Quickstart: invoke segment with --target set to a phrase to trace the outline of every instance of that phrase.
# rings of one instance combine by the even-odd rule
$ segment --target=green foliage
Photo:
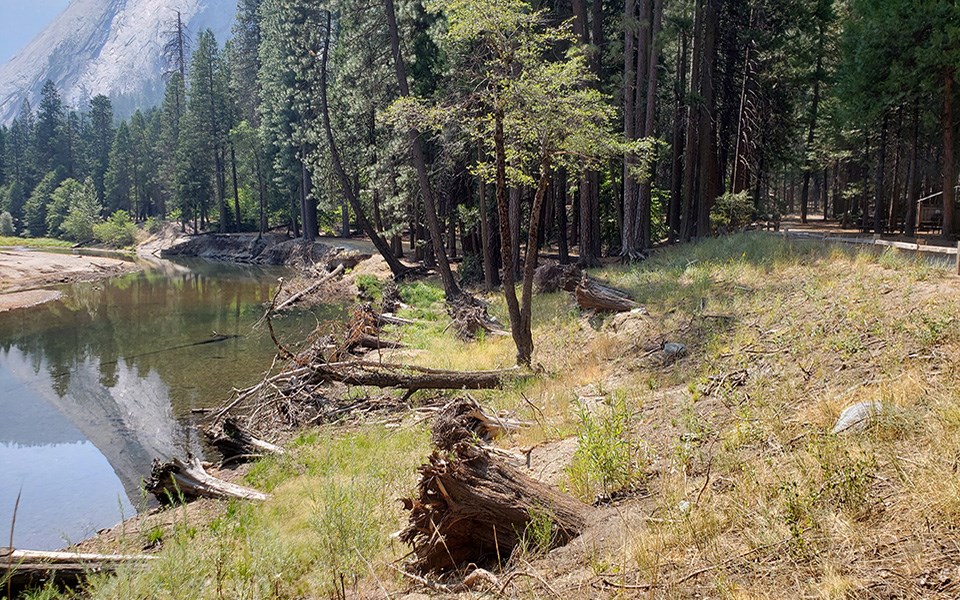
[[[0,215],[0,236],[13,236],[15,232],[12,215],[7,211],[3,211]]]
[[[727,193],[718,198],[710,213],[710,224],[713,231],[719,233],[729,233],[741,231],[752,222],[754,209],[753,202],[749,192],[744,191],[735,194]]]
[[[155,234],[160,232],[163,226],[163,221],[155,216],[149,216],[144,223],[144,230],[151,234]]]
[[[80,187],[71,186],[63,191],[63,195],[69,195],[69,207],[67,213],[59,227],[59,231],[69,239],[79,242],[91,241],[94,237],[94,228],[101,220],[102,207],[96,196],[96,191],[93,184],[92,179],[88,178],[86,182]]]
[[[117,210],[109,216],[105,222],[93,224],[93,235],[100,242],[109,246],[120,248],[132,245],[136,240],[137,227],[132,221],[128,212],[123,210]]]
[[[457,270],[461,285],[463,286],[476,284],[484,281],[483,260],[482,256],[474,253],[465,254]]]
[[[519,545],[521,554],[526,558],[533,558],[544,555],[552,548],[556,540],[557,530],[553,514],[547,508],[539,507],[531,507],[528,512],[529,516],[529,521],[520,536]]]
[[[382,299],[383,283],[378,277],[370,274],[359,274],[356,278],[356,284],[362,296],[369,298],[375,301]]]
[[[573,494],[585,501],[594,501],[598,496],[605,497],[629,487],[642,475],[640,444],[634,439],[631,424],[631,414],[624,397],[618,396],[608,400],[609,406],[597,406],[592,412],[587,406],[579,405],[577,414],[579,422],[577,433],[578,446],[571,465],[567,468],[568,484]]]

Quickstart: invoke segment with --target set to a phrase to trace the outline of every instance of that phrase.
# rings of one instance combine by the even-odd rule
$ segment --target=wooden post
[[[958,275],[960,275],[960,241],[958,241],[957,245],[956,266],[956,270]]]

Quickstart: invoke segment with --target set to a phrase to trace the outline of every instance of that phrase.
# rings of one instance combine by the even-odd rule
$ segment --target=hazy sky
[[[5,63],[13,57],[59,13],[67,6],[70,0],[0,0],[0,58],[0,63]]]

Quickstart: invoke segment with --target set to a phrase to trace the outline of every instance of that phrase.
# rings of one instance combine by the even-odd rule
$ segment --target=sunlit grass
[[[0,247],[71,247],[74,243],[64,240],[49,238],[26,238],[11,236],[0,236]]]

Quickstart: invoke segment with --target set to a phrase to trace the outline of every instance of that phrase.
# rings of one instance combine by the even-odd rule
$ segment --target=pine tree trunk
[[[694,203],[697,186],[697,164],[698,148],[697,141],[699,118],[699,105],[692,104],[688,106],[683,175],[683,185],[681,215],[681,229],[680,240],[685,242],[690,240],[695,231],[695,208]],[[691,79],[688,96],[693,97],[698,91],[700,86],[703,49],[702,33],[704,16],[703,1],[698,0],[694,25],[691,71]]]
[[[420,132],[415,128],[411,128],[408,133],[414,165],[418,174],[427,225],[429,229],[434,253],[447,300],[452,300],[462,293],[453,276],[445,251],[432,189],[430,184]],[[400,96],[406,97],[410,95],[406,69],[400,49],[400,40],[394,4],[394,0],[384,0],[391,44],[391,49]]]
[[[684,126],[686,105],[685,101],[686,87],[688,43],[688,39],[684,32],[680,30],[678,48],[678,72],[674,92],[675,109],[672,142],[672,170],[671,193],[668,212],[668,235],[671,242],[677,241],[680,235],[683,177],[684,138],[685,130]]]
[[[717,17],[717,0],[705,0],[704,17],[704,46],[702,54],[701,83],[701,91],[702,103],[700,112],[699,153],[701,182],[697,214],[697,237],[703,238],[709,235],[709,219],[710,211],[720,189],[716,150],[714,80],[714,66],[716,49]]]
[[[650,139],[655,133],[656,102],[658,82],[659,53],[656,46],[656,39],[660,32],[663,9],[663,0],[652,0],[652,27],[649,38],[647,75],[648,75],[646,95],[645,121],[642,136]],[[651,217],[652,183],[656,173],[656,165],[651,161],[646,172],[646,176],[640,184],[639,213],[639,233],[637,237],[641,251],[647,250],[651,244]]]
[[[953,113],[954,91],[954,70],[952,66],[946,68],[944,72],[944,94],[942,120],[943,136],[943,213],[942,235],[951,236],[954,232],[954,210],[956,177],[954,151],[954,117]]]
[[[623,86],[624,120],[623,126],[624,138],[628,142],[635,139],[635,125],[636,87],[634,69],[634,41],[636,37],[633,24],[635,19],[636,5],[635,0],[625,0],[623,21],[624,33],[624,82]],[[623,182],[623,211],[621,241],[621,255],[627,259],[636,252],[634,231],[636,219],[636,206],[633,200],[635,193],[635,183],[630,172],[634,160],[630,153],[624,155],[624,161],[622,178]],[[644,8],[649,0],[641,0],[641,15],[645,14]]]
[[[361,204],[343,167],[338,147],[332,132],[327,95],[327,65],[331,23],[332,19],[330,11],[326,11],[325,41],[321,56],[321,76],[320,95],[322,119],[333,167],[340,184],[341,190],[353,208],[357,221],[361,228],[373,243],[390,268],[395,278],[401,278],[409,269],[402,264],[394,254],[385,240],[380,236],[366,217]]]
[[[905,235],[913,237],[916,232],[917,203],[920,197],[920,184],[918,158],[919,114],[919,102],[915,99],[913,108],[911,146],[908,170],[907,187],[908,196],[905,223]]]

